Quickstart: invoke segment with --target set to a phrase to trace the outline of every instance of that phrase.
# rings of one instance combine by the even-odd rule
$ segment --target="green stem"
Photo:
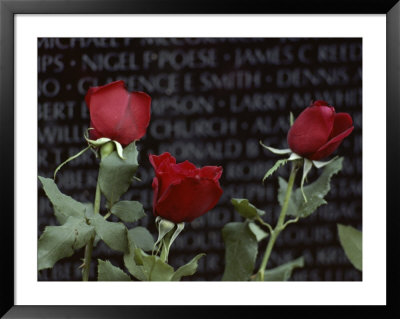
[[[94,237],[92,237],[87,245],[86,245],[84,258],[84,262],[82,270],[82,279],[83,281],[87,281],[89,280],[90,266],[92,254],[94,239]]]
[[[83,281],[87,281],[89,280],[90,268],[93,246],[95,235],[93,235],[87,244],[85,250],[84,260],[82,272],[82,279]],[[94,214],[99,214],[100,211],[101,193],[99,182],[98,180],[97,182],[94,205]]]
[[[296,175],[298,168],[297,163],[293,163],[292,168],[289,179],[285,196],[280,215],[275,229],[271,232],[269,241],[264,255],[259,269],[257,275],[258,281],[264,281],[264,275],[266,267],[274,245],[277,238],[280,233],[284,228],[284,222],[289,203]]]
[[[262,224],[263,225],[267,227],[270,233],[274,232],[273,231],[272,226],[265,222],[261,217],[257,215],[256,218],[256,220]]]
[[[85,251],[83,267],[82,272],[82,281],[89,281],[90,268],[93,246],[95,235],[93,235],[86,246]],[[94,214],[99,214],[100,212],[101,196],[101,192],[100,188],[99,177],[97,181],[96,190],[94,204]],[[103,159],[113,152],[115,147],[113,142],[108,142],[101,146],[100,151],[101,156],[101,160]]]
[[[107,218],[110,217],[112,213],[110,211],[104,216],[104,220],[105,220],[109,219]]]
[[[100,185],[99,180],[97,183],[95,196],[94,207],[94,214],[99,214],[100,210],[101,194]]]

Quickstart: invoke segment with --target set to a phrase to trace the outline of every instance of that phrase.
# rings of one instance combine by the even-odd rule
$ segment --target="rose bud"
[[[167,152],[158,156],[150,155],[149,159],[155,171],[155,175],[152,185],[154,193],[153,202],[153,211],[154,215],[166,219],[175,223],[190,222],[196,218],[202,216],[216,205],[223,192],[219,184],[219,179],[222,174],[222,167],[216,166],[207,166],[198,168],[187,160],[176,165],[176,159]]]
[[[332,154],[339,146],[344,138],[350,134],[354,128],[351,116],[347,113],[335,113],[334,107],[330,106],[324,101],[318,100],[304,110],[297,118],[290,129],[287,138],[290,149],[295,153],[311,160],[319,160]]]
[[[90,127],[94,128],[89,131],[91,140],[96,140],[103,137],[109,138],[118,142],[123,146],[125,146],[136,140],[138,140],[145,135],[150,119],[150,112],[151,98],[146,93],[140,92],[128,92],[125,88],[124,81],[116,81],[103,86],[95,87],[91,87],[85,96],[85,100],[90,112]]]

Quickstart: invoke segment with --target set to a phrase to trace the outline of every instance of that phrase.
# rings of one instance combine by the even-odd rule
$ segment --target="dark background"
[[[87,146],[82,134],[89,127],[89,115],[84,100],[87,88],[123,79],[128,89],[147,92],[152,98],[151,121],[146,135],[137,143],[140,150],[138,175],[143,182],[135,182],[123,198],[142,201],[148,216],[139,222],[156,235],[152,213],[152,194],[151,183],[154,173],[148,160],[148,153],[157,154],[168,151],[180,161],[189,160],[197,166],[220,165],[225,169],[220,181],[224,193],[216,207],[205,215],[187,225],[172,247],[169,261],[176,268],[202,251],[208,255],[200,260],[198,274],[185,280],[221,280],[224,266],[224,247],[221,234],[222,227],[228,222],[241,219],[229,202],[232,197],[249,199],[255,206],[266,211],[265,219],[275,225],[280,209],[277,200],[277,173],[263,186],[260,180],[278,158],[260,147],[258,140],[276,148],[287,148],[286,137],[289,126],[289,111],[296,116],[313,100],[323,99],[336,108],[337,112],[349,112],[354,120],[355,131],[342,143],[337,153],[345,157],[343,170],[333,178],[331,191],[327,197],[329,204],[321,207],[311,216],[287,228],[278,238],[267,268],[273,267],[303,255],[306,263],[305,267],[294,272],[292,280],[335,281],[362,280],[362,275],[348,261],[340,245],[337,234],[337,223],[351,225],[361,230],[362,220],[362,82],[362,39],[342,38],[267,38],[222,38],[160,39],[148,38],[122,39],[38,38],[38,175],[51,177],[56,167],[66,159]],[[61,191],[83,202],[93,202],[98,166],[92,152],[87,153],[68,164],[58,173],[57,183]],[[83,253],[82,249],[72,257],[61,260],[50,270],[40,271],[38,280],[81,280],[80,266]],[[46,226],[56,224],[51,205],[39,186],[38,215],[38,236]],[[108,259],[115,265],[123,267],[121,255],[101,243],[94,250],[91,274],[95,280],[95,262],[96,258]],[[279,175],[288,178],[289,165],[277,171]],[[314,168],[309,180],[317,176]],[[265,248],[265,242],[260,249],[260,258]]]

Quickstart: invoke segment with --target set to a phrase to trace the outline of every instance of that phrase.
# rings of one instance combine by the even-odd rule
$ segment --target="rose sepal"
[[[268,146],[262,143],[261,139],[259,142],[261,146],[273,153],[277,155],[284,155],[292,153],[291,149],[279,149]]]
[[[312,161],[313,165],[314,166],[318,169],[322,168],[336,160],[338,157],[339,156],[335,156],[335,157],[328,161],[318,161],[314,160]]]
[[[93,140],[88,137],[88,133],[86,131],[86,134],[84,136],[85,139],[91,147],[96,149],[103,146],[108,143],[111,142],[114,144],[117,151],[118,156],[122,159],[124,160],[126,159],[123,155],[123,148],[121,144],[119,142],[106,137],[102,137],[96,140]],[[89,130],[94,128],[90,128],[87,130]]]
[[[300,186],[301,191],[305,202],[307,202],[307,198],[304,192],[304,188],[303,188],[305,180],[306,180],[307,176],[311,169],[313,165],[312,161],[306,158],[304,158],[303,167],[303,173]]]
[[[299,155],[293,152],[292,152],[287,160],[290,161],[301,160],[304,158]]]
[[[307,202],[307,197],[304,191],[304,184],[310,171],[313,166],[318,169],[322,168],[336,160],[339,157],[337,156],[328,161],[323,161],[311,160],[307,158],[301,156],[297,154],[289,149],[289,153],[286,149],[279,149],[267,146],[260,141],[260,145],[267,149],[273,153],[279,155],[285,155],[290,154],[288,158],[281,159],[277,160],[275,164],[267,171],[263,178],[262,182],[264,183],[266,179],[270,176],[280,167],[286,164],[290,161],[298,161],[302,163],[303,167],[303,173],[300,186],[304,201]]]
[[[157,226],[158,232],[158,238],[154,245],[155,247],[162,241],[166,234],[170,232],[175,226],[176,225],[172,222],[161,218],[162,217],[157,216],[155,220]]]
[[[178,223],[174,223],[170,221],[157,216],[156,221],[157,228],[159,233],[158,238],[154,246],[154,249],[158,244],[157,253],[161,248],[161,260],[167,261],[169,253],[170,248],[172,244],[180,233],[184,228],[184,222]]]
[[[54,181],[56,179],[56,175],[59,170],[66,164],[74,159],[78,157],[87,151],[90,147],[89,146],[87,147],[76,154],[70,157],[62,163],[55,169],[53,177]]]

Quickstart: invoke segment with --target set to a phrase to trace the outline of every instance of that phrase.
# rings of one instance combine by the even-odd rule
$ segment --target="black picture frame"
[[[0,232],[2,248],[1,259],[1,305],[0,314],[6,318],[138,318],[179,317],[202,318],[211,316],[220,317],[247,317],[250,311],[253,318],[259,311],[268,316],[289,315],[300,317],[320,316],[352,318],[368,314],[375,318],[400,318],[398,286],[400,282],[396,267],[399,241],[398,223],[397,192],[396,183],[400,176],[398,166],[400,159],[398,136],[400,136],[400,92],[399,88],[400,78],[400,4],[398,0],[338,0],[312,1],[287,0],[258,2],[254,1],[193,1],[175,0],[171,1],[151,0],[103,0],[99,1],[85,0],[57,0],[47,1],[31,0],[0,0],[0,60],[0,133],[1,152],[0,156],[1,206],[1,224],[2,228]],[[387,88],[386,111],[387,137],[386,172],[378,172],[387,175],[387,306],[313,306],[292,306],[288,307],[270,306],[244,306],[236,307],[214,306],[64,306],[15,306],[14,299],[14,177],[15,171],[14,160],[14,19],[16,14],[40,14],[150,14],[244,14],[327,14],[385,14],[387,23],[386,35],[387,43]]]

